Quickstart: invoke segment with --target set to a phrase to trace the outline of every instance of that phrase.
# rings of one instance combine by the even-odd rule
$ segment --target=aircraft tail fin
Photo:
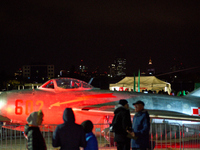
[[[191,96],[200,97],[200,88],[197,89],[193,91],[187,95],[185,96]]]
[[[89,82],[87,83],[90,84],[91,84],[94,78],[91,78]]]

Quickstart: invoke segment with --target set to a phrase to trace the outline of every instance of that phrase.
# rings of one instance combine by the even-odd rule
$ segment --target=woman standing
[[[43,137],[39,128],[39,125],[41,125],[43,120],[43,116],[44,116],[42,111],[41,110],[39,111],[33,112],[28,116],[27,120],[28,124],[25,125],[25,137],[26,137],[28,141],[27,146],[28,150],[47,150],[45,141]]]

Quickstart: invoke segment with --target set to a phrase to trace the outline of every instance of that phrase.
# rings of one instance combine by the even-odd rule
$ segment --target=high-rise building
[[[85,72],[88,70],[88,67],[85,66],[83,60],[81,60],[81,62],[79,66],[78,70],[80,73]]]
[[[14,74],[14,75],[16,78],[20,77],[18,78],[22,77],[22,69],[20,67]]]
[[[149,63],[147,69],[147,71],[146,75],[149,76],[155,75],[155,69],[151,59],[151,58],[150,56]]]
[[[29,79],[33,80],[34,81],[44,81],[54,77],[54,65],[24,65],[23,68],[23,77]]]
[[[116,73],[115,72],[116,68],[115,70],[115,63],[113,63],[109,66],[110,72],[110,77],[115,77]]]
[[[125,70],[126,72],[126,59],[122,58],[117,58],[116,61],[116,70],[117,74],[116,72],[117,76],[122,76],[126,75]]]
[[[114,77],[117,76],[125,76],[126,75],[125,71],[126,73],[126,59],[124,58],[116,58],[109,68],[110,68],[110,76]]]

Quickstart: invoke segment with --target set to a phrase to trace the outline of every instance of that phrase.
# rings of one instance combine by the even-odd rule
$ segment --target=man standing
[[[82,126],[75,123],[75,118],[73,110],[71,108],[67,108],[64,110],[63,117],[64,123],[57,126],[54,132],[53,131],[52,143],[53,147],[58,148],[56,147],[60,147],[60,150],[79,150],[79,147],[86,147],[87,142],[86,144],[85,134],[84,130]]]
[[[117,150],[130,150],[130,138],[127,137],[128,133],[127,134],[127,130],[131,130],[131,120],[129,108],[128,101],[124,99],[121,99],[119,102],[119,104],[115,106],[114,116],[112,124],[113,130],[115,133],[114,141],[117,142]]]
[[[138,101],[135,103],[132,104],[134,105],[136,114],[135,115],[133,118],[133,122],[132,129],[133,127],[133,132],[131,132],[131,135],[136,138],[132,139],[131,140],[132,150],[147,150],[145,149],[149,148],[149,140],[150,122],[150,118],[148,113],[147,110],[144,109],[144,102],[140,101]]]

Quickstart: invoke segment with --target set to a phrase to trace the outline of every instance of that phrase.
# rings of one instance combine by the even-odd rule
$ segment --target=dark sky
[[[149,58],[151,57],[157,72],[166,72],[173,63],[175,57],[178,62],[182,62],[187,67],[199,66],[200,62],[200,54],[199,50],[200,44],[200,4],[199,0],[109,0],[23,0],[7,0],[0,2],[0,48],[1,52],[0,57],[1,62],[0,66],[1,70],[6,70],[15,71],[23,65],[33,62],[44,62],[48,64],[54,64],[57,70],[70,68],[71,65],[79,66],[81,58],[91,70],[98,66],[104,70],[114,61],[115,56],[127,58],[127,69],[129,73],[141,69],[145,69],[148,63]]]

